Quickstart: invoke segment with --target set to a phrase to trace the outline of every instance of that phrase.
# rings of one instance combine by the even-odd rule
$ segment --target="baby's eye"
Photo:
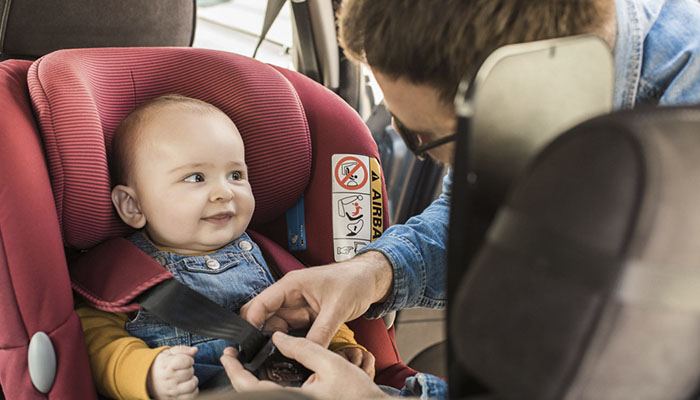
[[[185,182],[194,183],[204,182],[204,175],[200,173],[196,173],[186,177],[184,180]]]
[[[229,178],[228,179],[236,181],[238,180],[242,180],[243,178],[243,173],[240,171],[234,171],[229,174]]]

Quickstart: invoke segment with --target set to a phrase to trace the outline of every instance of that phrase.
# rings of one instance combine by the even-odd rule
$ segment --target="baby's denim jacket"
[[[170,271],[175,279],[209,298],[232,312],[238,313],[241,306],[273,283],[274,279],[264,260],[260,249],[246,233],[215,252],[204,255],[182,255],[157,249],[142,230],[131,235],[128,239]],[[200,349],[194,359],[197,364],[219,364],[219,358],[224,347],[228,344],[223,341],[190,333],[170,325],[141,308],[136,317],[126,323],[126,329],[130,334],[143,340],[151,347],[184,345],[189,346],[196,346]]]

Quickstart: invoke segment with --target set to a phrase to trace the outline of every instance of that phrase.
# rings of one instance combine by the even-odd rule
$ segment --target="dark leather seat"
[[[459,383],[473,377],[496,399],[552,399],[569,398],[592,399],[684,399],[696,396],[700,378],[700,248],[697,244],[700,235],[700,108],[686,107],[621,112],[589,121],[562,135],[537,156],[510,193],[490,227],[483,245],[468,265],[453,258],[450,266],[453,277],[463,271],[450,306],[450,340],[454,353],[450,366],[452,394],[458,397],[468,392]],[[455,204],[470,204],[465,198],[455,198]]]

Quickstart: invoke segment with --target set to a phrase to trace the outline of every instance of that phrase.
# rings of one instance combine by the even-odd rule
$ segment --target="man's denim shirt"
[[[615,109],[629,109],[641,104],[660,105],[675,105],[700,103],[700,3],[696,0],[618,0],[616,4],[617,18],[617,37],[615,47],[615,65],[616,73],[614,97]],[[360,253],[374,250],[383,253],[392,264],[394,277],[392,293],[384,303],[372,306],[365,316],[375,318],[395,310],[414,307],[445,308],[446,302],[446,250],[452,176],[450,172],[443,181],[443,193],[421,214],[410,219],[403,225],[394,226],[388,229],[381,238],[364,248]],[[446,385],[437,378],[424,374],[419,374],[408,383],[406,390],[417,385],[422,386],[422,390],[407,390],[408,394],[419,395],[423,398],[437,398],[446,397]]]

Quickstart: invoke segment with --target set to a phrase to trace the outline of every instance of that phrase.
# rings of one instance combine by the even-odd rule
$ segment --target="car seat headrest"
[[[48,1],[40,0],[24,0],[20,1],[0,0],[0,54],[30,58],[36,58],[58,49],[96,47],[149,46],[188,46],[192,44],[196,11],[195,0],[131,0],[109,1],[77,0]]]
[[[538,156],[515,187],[488,232],[486,242],[463,277],[450,308],[450,335],[460,369],[470,372],[499,398],[664,399],[690,399],[700,382],[700,250],[700,214],[697,209],[700,199],[700,109],[685,108],[623,113],[592,120],[559,137]]]
[[[36,61],[30,69],[28,79],[31,97],[44,143],[58,215],[66,245],[77,248],[87,248],[109,238],[125,234],[130,230],[118,218],[112,208],[107,156],[110,150],[111,138],[120,121],[137,106],[145,101],[167,93],[176,93],[206,101],[218,107],[235,122],[244,140],[251,185],[256,199],[256,208],[251,224],[262,224],[281,215],[297,201],[309,181],[311,166],[311,146],[309,130],[303,107],[294,89],[285,77],[272,67],[242,56],[217,51],[187,48],[102,48],[57,51]]]

